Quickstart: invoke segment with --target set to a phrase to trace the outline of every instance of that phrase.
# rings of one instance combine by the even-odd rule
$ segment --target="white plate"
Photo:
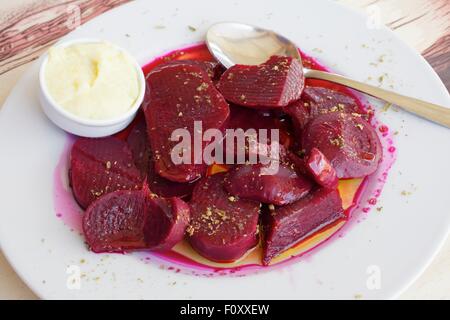
[[[450,130],[402,112],[389,111],[378,116],[393,130],[400,131],[395,137],[399,157],[390,173],[378,205],[384,207],[381,212],[373,210],[345,232],[344,236],[324,246],[309,257],[286,267],[259,274],[242,277],[198,277],[161,269],[154,260],[144,264],[136,255],[95,255],[86,250],[81,236],[69,230],[55,215],[53,207],[53,173],[66,141],[66,134],[51,124],[40,109],[37,98],[37,62],[24,75],[7,100],[0,114],[0,193],[2,201],[0,235],[2,249],[14,268],[35,293],[44,298],[226,298],[351,298],[389,298],[397,296],[424,270],[446,238],[450,219],[448,204],[450,173]],[[93,37],[109,40],[129,50],[142,63],[159,54],[201,40],[208,26],[215,22],[227,20],[241,21],[277,30],[296,42],[302,48],[336,70],[361,80],[371,77],[376,81],[386,71],[388,75],[383,83],[387,88],[391,83],[399,92],[449,106],[450,97],[439,78],[419,54],[410,49],[386,29],[367,29],[365,18],[334,3],[322,1],[278,1],[265,4],[260,0],[238,2],[177,0],[160,2],[140,1],[130,3],[96,18],[72,33],[69,37]],[[71,289],[67,266],[78,265],[83,275],[80,289]],[[384,61],[376,67],[372,65],[384,53]],[[406,196],[401,196],[402,191],[413,192]],[[196,32],[189,30],[188,25],[196,27]],[[372,282],[378,275],[380,282]]]

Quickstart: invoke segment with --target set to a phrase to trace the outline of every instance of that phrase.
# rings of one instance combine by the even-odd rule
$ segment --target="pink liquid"
[[[323,243],[329,243],[343,237],[350,227],[364,219],[366,215],[376,204],[387,178],[389,170],[396,159],[396,149],[393,144],[393,137],[388,127],[377,120],[372,114],[370,118],[372,126],[378,129],[383,148],[383,158],[377,171],[363,180],[358,189],[354,194],[352,204],[346,209],[347,221],[334,230],[333,234],[321,239],[319,243],[298,254],[272,265],[264,267],[256,263],[250,263],[232,267],[222,266],[218,267],[200,263],[188,256],[172,251],[163,253],[147,252],[137,252],[132,254],[146,263],[159,263],[160,267],[175,272],[181,272],[195,275],[210,276],[230,275],[241,276],[251,273],[267,271],[296,262],[300,259],[304,260],[310,257],[312,253],[323,247]],[[82,217],[83,211],[75,201],[68,183],[68,174],[70,149],[75,139],[73,136],[68,135],[68,139],[54,174],[54,207],[56,217],[70,228],[81,233]],[[154,60],[143,67],[145,75],[157,65],[169,60],[188,59],[213,60],[204,43],[180,50],[173,51]],[[358,101],[361,108],[369,111],[372,110],[371,106],[362,102],[362,97],[344,87],[319,80],[308,80],[306,84],[325,87],[337,90],[353,97]],[[313,58],[302,54],[303,62],[305,66],[319,70],[328,70]],[[120,137],[126,137],[127,129],[116,135]]]

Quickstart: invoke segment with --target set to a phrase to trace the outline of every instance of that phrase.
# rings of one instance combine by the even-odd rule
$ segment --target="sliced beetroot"
[[[297,136],[300,137],[302,131],[308,122],[315,117],[322,114],[332,112],[362,113],[362,111],[354,97],[347,95],[338,91],[322,87],[305,86],[300,100],[294,102],[284,108],[283,111],[290,116]]]
[[[134,250],[147,248],[144,230],[147,219],[147,209],[150,196],[141,190],[134,191],[120,190],[103,196],[91,204],[83,216],[83,230],[86,242],[92,251],[97,253],[106,252],[123,252],[127,250]]]
[[[279,133],[279,143],[286,148],[288,148],[291,142],[291,136],[286,118],[281,118],[273,112],[246,108],[234,105],[230,105],[230,116],[225,129],[234,129],[232,130],[242,129],[245,133],[250,134],[250,130],[255,130],[257,141],[262,142],[262,138],[260,134],[260,129],[265,129],[267,133],[267,141],[270,146],[271,138],[271,130],[276,129]],[[234,163],[237,163],[237,155],[241,152],[247,159],[253,149],[250,149],[248,139],[247,140],[245,146],[239,150],[239,146],[236,138],[233,144],[227,143],[227,137],[229,134],[228,132],[222,142],[222,146],[224,154],[224,161],[226,158],[227,154],[234,157]]]
[[[96,199],[105,194],[118,190],[131,190],[140,189],[142,185],[142,177],[139,171],[134,165],[132,154],[126,142],[112,137],[95,139],[81,138],[76,141],[72,147],[70,163],[70,180],[75,198],[82,208],[86,208]]]
[[[302,67],[298,61],[290,57],[272,56],[269,60],[262,64],[257,66],[239,65],[233,66],[223,73],[217,87],[227,100],[236,104],[248,107],[283,107],[296,100],[299,99],[304,86],[304,77]]]
[[[230,115],[228,123],[227,128],[235,129],[240,128],[244,130],[251,129],[259,130],[260,129],[281,129],[282,127],[281,119],[271,112],[267,110],[263,110],[251,109],[234,105],[230,105]]]
[[[153,72],[161,70],[162,68],[174,66],[182,66],[186,65],[193,66],[197,66],[207,73],[211,80],[215,81],[219,80],[224,70],[222,66],[218,62],[197,60],[172,60],[165,63],[159,65],[151,71]]]
[[[132,128],[127,138],[127,142],[132,153],[134,163],[141,173],[141,175],[145,177],[148,172],[150,164],[151,154],[150,147],[148,142],[147,131],[144,117],[141,117]]]
[[[293,164],[287,164],[283,162],[277,162],[278,166],[278,170],[273,174],[263,171],[268,169],[268,165],[258,164],[248,164],[235,166],[232,170],[227,173],[225,184],[225,189],[231,194],[241,198],[259,201],[263,203],[278,205],[285,205],[296,201],[305,196],[310,191],[312,184],[305,178],[297,173]]]
[[[162,251],[171,249],[176,244],[181,241],[184,237],[185,232],[190,220],[190,210],[188,204],[178,198],[172,197],[174,198],[154,198],[149,200],[148,207],[148,219],[145,228],[145,237],[148,247],[154,250]]]
[[[147,182],[152,192],[162,197],[167,197],[165,198],[174,197],[178,197],[182,198],[189,197],[192,193],[195,186],[195,182],[185,183],[174,182],[163,178],[156,174],[152,166],[149,171],[148,178]]]
[[[223,172],[204,178],[198,182],[194,190],[192,198],[190,202],[191,212],[191,223],[187,230],[189,241],[194,249],[200,254],[208,259],[219,262],[230,262],[238,259],[258,244],[258,221],[260,209],[259,202],[248,200],[239,199],[228,194],[223,187],[223,183],[225,176]]]
[[[306,176],[310,176],[309,170],[307,168],[306,161],[304,157],[305,156],[300,156],[293,152],[289,151],[286,155],[290,162],[294,164],[294,167],[296,171],[299,175]]]
[[[91,250],[97,253],[106,252],[123,252],[129,250],[147,249],[156,250],[167,250],[183,239],[184,233],[189,221],[189,206],[178,198],[165,199],[152,197],[145,187],[145,189],[132,191],[121,190],[110,193],[93,202],[86,211],[83,220],[83,229],[86,240]]]
[[[381,158],[382,150],[380,141],[375,131],[368,122],[358,115],[338,112],[332,112],[318,116],[309,122],[304,131],[302,137],[302,147],[308,155],[314,147],[320,150],[331,163],[337,174],[338,178],[354,178],[366,176],[374,172],[377,168]]]
[[[147,182],[152,192],[162,197],[180,197],[182,198],[190,196],[195,186],[195,182],[185,183],[174,182],[163,178],[156,174],[152,166],[149,171],[148,178]]]
[[[230,114],[228,105],[222,96],[216,89],[205,71],[200,67],[193,65],[174,65],[164,67],[157,71],[151,72],[147,78],[148,93],[144,105],[144,109],[151,148],[154,156],[156,172],[161,176],[174,182],[189,182],[197,179],[205,173],[206,167],[204,163],[194,164],[194,148],[193,144],[194,130],[194,121],[201,121],[203,131],[213,128],[221,129]],[[171,158],[172,149],[180,142],[170,140],[172,133],[177,129],[187,129],[191,136],[191,145],[184,151],[190,154],[191,164],[174,164]],[[203,143],[201,147],[205,148],[207,144]]]
[[[301,130],[304,128],[311,117],[309,108],[307,104],[301,100],[297,100],[282,109],[286,114],[290,116],[295,131],[297,136],[301,136]]]
[[[337,190],[322,188],[312,193],[292,204],[285,206],[276,208],[274,211],[266,212],[263,218],[265,236],[263,248],[263,264],[268,265],[270,261],[284,251],[294,246],[315,232],[340,220],[345,218],[340,196]]]
[[[338,178],[335,170],[332,166],[330,162],[320,150],[316,148],[312,148],[306,162],[306,166],[310,174],[318,184],[322,186],[322,187],[334,189],[338,187]]]
[[[260,129],[267,129],[267,136],[270,142],[270,131],[273,129],[279,129],[279,139],[280,144],[288,148],[290,143],[290,128],[286,120],[286,117],[280,117],[277,113],[266,110],[258,110],[241,107],[234,105],[230,105],[230,115],[227,127],[229,129],[244,129],[242,130],[254,129],[259,133]]]
[[[332,112],[362,113],[362,111],[355,98],[347,94],[342,93],[338,91],[323,87],[306,86],[302,94],[301,99],[302,105],[309,109],[310,117],[315,117],[321,114]]]
[[[134,162],[136,166],[140,171],[142,176],[146,177],[146,181],[151,191],[159,196],[167,198],[174,197],[186,197],[190,195],[194,187],[194,183],[180,183],[171,181],[163,178],[156,173],[154,167],[154,162],[148,139],[145,121],[143,117],[141,122],[140,119],[131,130],[127,140],[133,155]]]

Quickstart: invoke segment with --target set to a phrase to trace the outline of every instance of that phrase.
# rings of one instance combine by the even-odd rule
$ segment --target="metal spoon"
[[[274,55],[291,56],[301,61],[301,57],[296,45],[286,38],[272,31],[245,24],[228,22],[213,24],[206,33],[206,42],[209,49],[215,58],[227,68],[236,64],[255,65],[265,62],[270,56]],[[364,83],[336,74],[304,68],[304,72],[305,78],[321,79],[340,84],[396,105],[405,110],[442,125],[450,128],[450,109],[445,107],[402,95]]]

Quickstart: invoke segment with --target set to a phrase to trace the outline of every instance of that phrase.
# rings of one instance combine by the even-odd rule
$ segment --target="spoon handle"
[[[409,97],[371,85],[350,79],[336,74],[320,71],[308,69],[305,69],[305,77],[309,78],[325,80],[343,85],[361,92],[383,100],[396,105],[407,111],[415,114],[444,126],[450,129],[450,108],[445,107],[430,103],[417,99]]]

